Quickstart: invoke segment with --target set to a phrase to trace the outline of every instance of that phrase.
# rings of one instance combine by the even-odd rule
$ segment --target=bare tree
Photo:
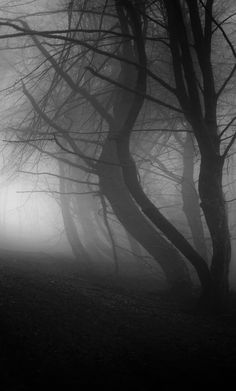
[[[28,139],[27,142],[42,152],[98,176],[100,189],[109,202],[116,215],[125,228],[161,265],[172,284],[185,280],[184,264],[179,255],[179,250],[195,268],[203,288],[202,304],[212,309],[223,309],[228,298],[228,273],[230,258],[230,236],[222,182],[224,164],[236,137],[230,130],[236,118],[232,117],[219,133],[219,112],[224,110],[220,100],[222,95],[233,80],[235,64],[227,74],[228,65],[220,73],[213,60],[214,52],[217,48],[214,37],[221,37],[229,49],[227,55],[235,58],[234,47],[216,13],[219,2],[211,0],[205,2],[175,1],[140,2],[130,1],[100,2],[91,8],[88,2],[70,2],[68,27],[64,29],[35,31],[23,20],[2,20],[1,25],[16,30],[15,36],[29,36],[47,65],[46,74],[51,76],[50,87],[34,96],[33,92],[35,79],[27,79],[27,85],[23,84],[23,93],[32,106],[31,124],[45,140],[45,134],[53,134],[55,143],[69,156],[74,153],[80,161],[76,163]],[[187,121],[196,139],[200,153],[199,192],[202,208],[212,241],[213,256],[210,270],[203,258],[177,229],[160,211],[144,192],[137,167],[131,153],[132,133],[140,116],[145,116],[144,103],[157,110],[163,109],[172,119],[174,115]],[[78,111],[77,120],[71,119],[72,106]],[[83,132],[89,140],[90,146],[84,149]],[[66,97],[55,104],[59,93]],[[78,116],[84,130],[78,131]],[[66,140],[68,148],[63,147],[60,138]],[[157,54],[164,56],[164,67]],[[2,39],[13,35],[6,32]],[[230,137],[227,145],[226,131]],[[95,133],[95,139],[90,137]]]

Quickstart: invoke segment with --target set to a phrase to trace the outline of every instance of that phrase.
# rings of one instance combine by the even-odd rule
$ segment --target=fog
[[[0,357],[1,369],[0,388],[5,391],[56,389],[99,389],[112,391],[168,389],[214,389],[214,382],[226,388],[231,372],[235,375],[236,349],[236,116],[235,108],[236,95],[236,1],[140,0],[0,0],[0,280],[1,342]],[[211,382],[209,388],[206,383],[207,376]]]
[[[207,274],[212,272],[211,267],[215,253],[221,258],[221,250],[217,243],[228,232],[221,247],[225,248],[228,269],[230,251],[226,250],[232,244],[230,283],[233,288],[236,281],[235,249],[235,166],[234,123],[235,79],[234,70],[226,76],[232,63],[232,47],[219,30],[215,33],[211,49],[212,91],[218,89],[222,95],[215,105],[215,134],[221,138],[216,158],[221,153],[225,160],[223,170],[216,182],[207,190],[205,184],[213,178],[217,169],[207,168],[208,179],[201,185],[203,158],[208,141],[200,142],[193,115],[187,116],[183,103],[168,84],[178,85],[169,50],[160,43],[155,49],[151,40],[144,43],[148,64],[156,64],[157,69],[148,68],[139,109],[133,114],[134,89],[139,79],[137,68],[129,58],[125,60],[116,54],[126,50],[114,20],[120,17],[110,4],[111,10],[100,21],[102,1],[93,6],[86,2],[46,1],[2,1],[0,5],[1,39],[0,74],[1,78],[0,97],[1,138],[0,143],[0,242],[2,249],[55,253],[73,259],[80,264],[101,266],[113,273],[145,274],[159,281],[173,283],[170,270],[175,270],[176,280],[187,279],[200,289],[201,273],[193,260],[196,256]],[[123,132],[127,123],[132,126],[122,148],[114,142]],[[201,82],[206,79],[202,64],[195,65],[196,59],[193,54],[194,71]],[[201,88],[196,86],[201,108],[207,121],[208,103],[204,103]],[[217,4],[217,12],[228,18],[228,12],[234,6],[230,3],[229,10]],[[217,45],[221,45],[225,63],[219,63]],[[224,205],[213,211],[202,208],[205,201],[207,206]],[[231,21],[226,27],[227,33],[235,39]],[[147,35],[161,34],[150,25]],[[114,37],[107,32],[115,30]],[[200,186],[206,194],[200,195]],[[215,234],[215,228],[224,230]],[[226,80],[221,90],[222,78]],[[79,20],[76,12],[82,13]],[[218,200],[212,200],[218,193]]]
[[[53,81],[57,74],[55,65],[50,59],[51,53],[60,64],[60,56],[57,51],[61,44],[60,40],[53,41],[48,38],[40,38],[9,36],[15,30],[4,24],[2,32],[9,37],[1,40],[0,74],[1,78],[1,142],[0,219],[1,232],[0,241],[2,247],[28,250],[56,252],[77,258],[84,251],[97,264],[106,261],[111,269],[117,263],[128,266],[131,260],[131,270],[137,261],[146,270],[154,270],[155,278],[163,278],[163,274],[152,253],[148,252],[144,244],[132,238],[132,234],[127,236],[128,226],[122,226],[122,219],[109,202],[101,199],[98,187],[99,175],[88,173],[92,166],[88,164],[89,160],[80,158],[83,154],[89,159],[97,161],[102,154],[108,128],[104,120],[100,129],[98,116],[94,114],[83,95],[77,100],[70,91],[70,86],[59,80],[54,86]],[[183,212],[183,202],[180,177],[184,174],[184,163],[180,152],[184,138],[165,133],[170,128],[177,130],[187,126],[183,119],[169,117],[167,112],[160,110],[157,115],[151,103],[147,103],[136,118],[136,125],[142,132],[132,134],[130,148],[137,166],[140,182],[149,198],[191,243],[195,245],[194,236]],[[51,29],[59,30],[68,28],[68,23],[75,23],[73,17],[67,15],[68,9],[63,1],[52,1],[8,2],[2,0],[0,4],[0,18],[12,23],[22,19],[30,28],[41,31]],[[91,92],[104,94],[104,108],[111,99],[107,92],[107,85],[99,84],[97,79],[91,79],[86,70],[89,60],[81,56],[83,45],[78,49],[72,45],[68,50],[68,74],[73,79],[77,71],[81,85],[85,85],[89,79]],[[225,195],[230,201],[235,195],[234,177],[235,167],[233,156],[224,177]],[[227,105],[222,101],[219,110],[219,122],[230,120],[231,112],[231,105],[234,95],[229,92],[226,96]],[[212,254],[212,246],[208,229],[200,211],[208,264]],[[71,213],[69,225],[65,231],[66,211],[63,212],[60,186],[64,186],[64,192],[68,193],[67,202]],[[122,71],[120,64],[110,59],[108,63],[108,77]],[[234,226],[235,212],[234,203],[229,203],[229,217],[234,250]],[[199,158],[196,152],[193,176],[196,188],[199,174]],[[96,27],[99,19],[90,20],[85,14],[81,21],[82,30],[91,23]],[[167,69],[160,63],[158,73],[164,80],[171,69]],[[152,128],[165,128],[163,133],[144,133],[150,123]],[[156,55],[158,59],[162,57],[168,64],[169,56],[161,47]],[[235,280],[234,252],[231,264],[231,285]],[[73,134],[74,139],[68,141],[68,136],[64,137],[60,126]],[[100,66],[102,60],[97,53],[93,60],[95,68]],[[64,170],[64,176],[71,179],[60,185],[60,170]],[[56,127],[46,123],[43,113],[49,116],[51,121],[55,121]],[[187,264],[193,279],[197,281],[196,274],[191,265]],[[59,158],[66,159],[65,167],[58,167]],[[113,111],[114,117],[119,110],[107,108],[109,114]],[[73,240],[79,243],[80,250],[74,248]],[[224,46],[225,58],[229,57],[228,48]],[[105,22],[108,28],[112,22],[109,17]],[[128,69],[129,84],[133,71]],[[79,161],[77,169],[72,165],[76,163],[76,154]],[[79,195],[69,196],[70,191]],[[57,139],[52,139],[57,131]],[[197,250],[201,253],[201,245]],[[112,42],[115,51],[116,44]],[[161,97],[161,91],[156,95]],[[81,140],[77,142],[78,134]]]
[[[34,193],[35,184],[31,181],[17,179],[1,188],[0,204],[1,218],[0,224],[1,228],[1,245],[8,247],[19,247],[27,249],[46,250],[50,251],[67,249],[62,220],[59,208],[54,200],[50,199],[49,195]]]

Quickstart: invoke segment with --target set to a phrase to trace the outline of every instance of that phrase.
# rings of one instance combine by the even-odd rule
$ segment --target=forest
[[[179,383],[182,389],[193,389],[206,386],[206,382],[225,385],[234,375],[236,367],[236,174],[236,109],[236,6],[234,0],[0,0],[0,238],[1,380],[2,390],[38,390],[43,388],[100,387],[111,390],[172,390]]]

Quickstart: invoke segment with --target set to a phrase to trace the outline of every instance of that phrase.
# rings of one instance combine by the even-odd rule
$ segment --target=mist
[[[236,251],[235,104],[236,64],[235,5],[233,1],[187,1],[99,0],[94,2],[86,0],[0,0],[0,258],[1,360],[3,390],[40,390],[44,387],[72,389],[82,386],[85,390],[93,387],[112,390],[152,390],[154,385],[162,389],[200,389],[209,379],[211,386],[228,383],[235,372],[236,306]]]

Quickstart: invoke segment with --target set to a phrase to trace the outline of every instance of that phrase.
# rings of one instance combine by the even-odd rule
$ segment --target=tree
[[[219,3],[211,0],[205,2],[175,1],[161,0],[156,2],[118,1],[100,3],[90,8],[88,3],[70,2],[68,28],[63,30],[39,31],[33,30],[23,21],[3,21],[2,25],[14,28],[18,35],[29,35],[35,46],[47,61],[53,74],[52,82],[44,95],[35,99],[30,91],[24,86],[23,91],[33,108],[33,114],[37,116],[36,124],[43,129],[41,137],[45,137],[45,130],[56,133],[56,143],[60,145],[58,137],[64,138],[69,146],[67,153],[74,153],[82,162],[83,167],[99,177],[101,192],[109,201],[116,215],[129,233],[159,261],[172,283],[186,275],[176,247],[195,268],[203,288],[202,304],[212,309],[223,309],[229,294],[228,273],[230,258],[230,237],[222,183],[224,163],[236,137],[232,135],[226,147],[223,137],[236,119],[231,118],[220,133],[218,115],[221,96],[232,81],[236,66],[227,73],[227,68],[220,72],[224,79],[220,85],[219,70],[214,65],[215,36],[222,36],[230,50],[225,52],[235,57],[234,48],[221,23],[217,22],[215,12]],[[196,139],[200,154],[199,193],[202,208],[212,241],[213,256],[210,271],[204,259],[146,195],[139,180],[139,173],[131,152],[132,134],[138,118],[148,116],[144,107],[144,102],[157,110],[161,108],[172,117],[174,113],[187,121]],[[99,144],[98,138],[92,142],[98,147],[86,149],[86,154],[81,148],[81,141],[71,136],[67,113],[69,107],[75,103],[86,129],[86,134],[89,135],[88,127],[93,127],[98,137],[101,126],[108,136]],[[60,110],[55,110],[53,100],[58,90],[68,94],[60,103]],[[54,45],[48,50],[44,41],[40,41],[39,36],[44,40],[55,40],[60,45],[65,42],[59,53]],[[166,60],[164,68],[155,58],[159,50]],[[52,119],[51,110],[57,114]],[[58,125],[59,117],[64,126]],[[84,106],[89,110],[83,113]],[[90,28],[92,20],[94,28]]]
[[[201,201],[201,205],[210,233],[212,241],[213,253],[211,268],[211,278],[209,300],[213,306],[224,306],[228,296],[228,276],[231,253],[230,237],[227,214],[222,186],[223,166],[234,137],[222,155],[220,150],[221,140],[218,133],[217,116],[217,102],[221,93],[229,81],[228,76],[225,80],[221,89],[217,91],[213,72],[212,55],[213,23],[214,25],[213,8],[214,1],[207,1],[206,4],[186,1],[183,7],[179,1],[172,3],[168,1],[164,1],[167,18],[170,48],[173,65],[173,70],[176,86],[176,93],[178,101],[188,122],[192,128],[198,144],[201,156],[199,179],[199,193]],[[201,17],[203,12],[205,18],[203,27]],[[188,32],[186,25],[191,29],[191,36]],[[193,43],[195,54],[190,48]],[[189,17],[190,23],[185,21]],[[198,87],[201,82],[201,89]]]
[[[35,128],[35,112],[39,119],[37,127],[44,138],[46,133],[42,133],[42,129],[47,130],[49,126],[56,134],[55,140],[57,145],[62,146],[59,137],[65,139],[72,153],[76,154],[85,164],[83,168],[99,176],[101,191],[109,201],[117,216],[124,226],[126,230],[134,236],[158,262],[162,267],[170,284],[176,292],[185,289],[185,285],[189,285],[187,269],[184,262],[178,253],[146,219],[130,195],[126,187],[120,167],[120,163],[115,154],[110,156],[111,148],[116,147],[116,141],[110,143],[109,136],[100,150],[100,158],[86,156],[79,145],[68,132],[68,123],[76,128],[78,124],[71,116],[69,106],[75,104],[80,114],[84,119],[88,113],[83,114],[83,104],[88,108],[89,115],[97,127],[100,123],[111,133],[115,132],[115,124],[119,114],[120,99],[113,90],[103,97],[103,103],[93,95],[98,88],[103,95],[104,82],[88,77],[90,70],[87,71],[87,76],[82,71],[79,77],[79,83],[84,84],[87,88],[82,87],[74,81],[74,68],[69,73],[65,70],[70,62],[66,56],[67,48],[63,49],[57,61],[35,35],[31,35],[33,42],[41,54],[49,63],[55,73],[54,80],[60,80],[69,90],[67,99],[60,103],[61,110],[56,110],[54,117],[60,118],[65,127],[58,125],[58,121],[52,119],[48,113],[48,105],[46,111],[45,100],[48,104],[50,95],[54,97],[57,92],[63,88],[57,83],[50,85],[50,89],[42,100],[43,104],[38,104],[27,87],[23,85],[23,91],[33,109],[33,121],[30,126]],[[95,56],[97,50],[96,45],[89,50],[89,63],[90,55],[94,56],[94,64],[101,67],[109,72],[114,63],[110,64],[114,59],[109,51],[106,60],[102,62],[103,55]],[[111,94],[115,97],[112,104],[115,120],[109,112],[111,107],[104,107]],[[83,65],[87,61],[78,54],[73,66]],[[127,51],[127,44],[121,41],[114,45],[114,52],[121,44],[121,51]],[[121,78],[129,73],[130,67],[125,66],[120,75]],[[141,23],[135,12],[133,19],[140,29]],[[119,66],[124,67],[118,55],[116,61]],[[69,46],[70,56],[74,55],[74,47]],[[101,38],[98,31],[97,42],[102,42],[106,38]],[[120,10],[117,5],[117,16],[124,19],[124,15],[119,15]],[[119,191],[115,192],[114,179],[119,187]],[[79,104],[75,100],[74,95],[80,95]],[[134,121],[139,113],[139,109],[134,112]],[[99,13],[96,23],[102,18],[102,12]],[[104,124],[104,119],[109,124],[109,130]],[[24,28],[30,29],[27,25],[23,22]],[[87,153],[92,153],[91,148],[86,150]],[[132,20],[128,23],[132,28]],[[68,60],[63,62],[65,56]],[[136,69],[133,76],[136,77]],[[85,23],[87,21],[85,13]],[[93,126],[91,120],[89,124]],[[71,163],[67,158],[67,163]]]
[[[76,259],[80,259],[85,264],[84,267],[88,266],[90,261],[89,256],[80,239],[70,208],[71,208],[70,201],[69,193],[66,179],[63,179],[66,177],[65,173],[65,169],[62,162],[59,161],[59,177],[60,175],[59,181],[60,203],[62,214],[65,229],[67,237],[72,249],[74,255]]]

